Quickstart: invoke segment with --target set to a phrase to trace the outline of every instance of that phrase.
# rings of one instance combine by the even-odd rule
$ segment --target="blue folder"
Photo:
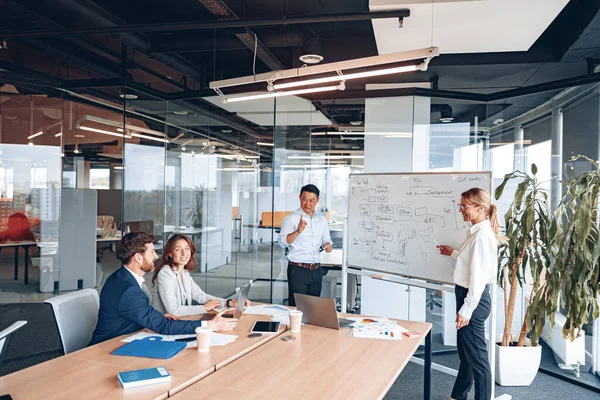
[[[187,342],[165,341],[164,342],[160,336],[152,336],[139,340],[135,340],[123,346],[112,352],[112,354],[117,355],[133,356],[153,358],[168,359],[176,355],[187,346]]]

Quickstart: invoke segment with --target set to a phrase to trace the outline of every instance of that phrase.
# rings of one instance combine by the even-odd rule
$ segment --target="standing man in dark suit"
[[[319,189],[314,185],[310,184],[302,187],[300,195],[300,208],[287,215],[282,221],[279,239],[280,246],[289,250],[287,255],[288,263],[287,275],[288,279],[288,301],[290,306],[295,306],[294,293],[306,294],[320,297],[323,273],[320,267],[320,250],[324,249],[327,253],[333,250],[326,216],[316,213],[315,208],[319,201]]]
[[[89,345],[93,345],[125,334],[130,334],[145,328],[160,334],[170,335],[181,334],[194,334],[197,327],[204,326],[210,326],[215,331],[230,331],[237,325],[237,318],[225,319],[219,314],[210,321],[183,321],[171,316],[166,316],[150,306],[150,292],[145,283],[143,276],[154,268],[154,262],[158,257],[153,247],[154,237],[143,232],[136,232],[125,235],[118,243],[116,250],[118,259],[124,264],[106,280],[100,296],[100,305],[97,325]]]

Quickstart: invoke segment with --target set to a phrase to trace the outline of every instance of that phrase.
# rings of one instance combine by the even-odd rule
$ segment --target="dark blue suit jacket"
[[[97,325],[89,345],[93,345],[125,334],[130,334],[145,328],[160,334],[170,335],[181,334],[195,334],[195,328],[201,326],[201,321],[170,320],[151,306],[148,297],[140,287],[138,283],[129,271],[122,265],[118,270],[111,275],[106,281],[100,295],[100,304]]]

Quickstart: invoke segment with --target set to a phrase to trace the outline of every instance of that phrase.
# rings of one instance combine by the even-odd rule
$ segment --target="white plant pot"
[[[529,386],[537,374],[541,361],[541,357],[542,347],[539,345],[533,348],[528,338],[524,347],[504,347],[496,344],[496,366],[495,381],[501,386]]]

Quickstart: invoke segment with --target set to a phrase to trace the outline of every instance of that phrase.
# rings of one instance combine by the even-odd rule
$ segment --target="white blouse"
[[[490,221],[486,219],[470,227],[465,240],[458,251],[454,250],[451,256],[457,262],[452,276],[455,284],[467,288],[468,292],[463,305],[459,311],[459,314],[464,317],[470,319],[479,302],[486,285],[493,282],[496,278],[498,265],[498,246],[496,237],[490,225]]]
[[[152,306],[159,311],[163,313],[169,313],[176,316],[182,316],[204,314],[208,311],[203,305],[192,305],[192,299],[201,304],[203,304],[212,299],[219,301],[221,308],[225,305],[225,299],[210,295],[204,292],[194,281],[189,273],[186,269],[175,271],[166,264],[158,274],[157,278],[154,282],[154,292],[152,298]],[[179,278],[178,273],[182,273],[183,285]]]

